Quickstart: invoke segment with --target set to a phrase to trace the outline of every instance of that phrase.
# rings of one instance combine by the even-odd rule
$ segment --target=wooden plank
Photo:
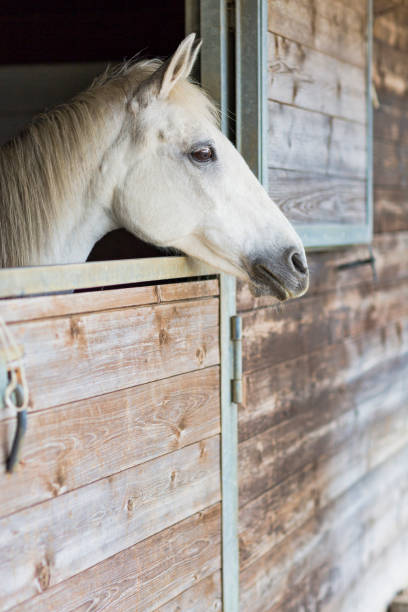
[[[357,457],[364,454],[363,464],[357,462],[357,472],[359,476],[369,470],[372,463],[379,460],[383,453],[389,454],[408,442],[408,433],[403,414],[398,408],[406,403],[407,394],[404,381],[408,375],[408,359],[406,354],[373,369],[344,386],[338,385],[332,390],[323,391],[309,406],[309,410],[300,413],[295,419],[286,421],[239,444],[240,486],[240,505],[244,504],[260,495],[274,484],[324,455],[335,456],[339,476],[329,486],[334,490],[338,485],[339,479],[351,479],[352,447],[355,439]],[[346,450],[346,462],[342,467],[338,456],[343,446]],[[380,423],[386,424],[386,429],[382,432],[378,428]],[[390,374],[395,382],[390,385]]]
[[[355,267],[339,269],[344,264],[367,260],[371,256],[367,246],[357,246],[344,249],[329,250],[324,252],[308,253],[308,263],[310,271],[310,285],[307,293],[308,297],[330,291],[337,292],[347,287],[364,286],[367,291],[371,291],[374,285],[373,272],[370,265],[363,265]],[[408,276],[408,270],[405,263],[408,259],[408,231],[394,232],[375,235],[372,245],[373,254],[375,258],[375,267],[378,280],[375,286],[382,286],[391,282],[397,283]],[[275,298],[268,296],[257,298],[252,295],[248,283],[238,283],[237,300],[237,307],[240,312],[270,306],[278,303]],[[397,216],[398,203],[396,195],[393,210]],[[376,206],[379,205],[380,192],[376,192]],[[397,223],[395,216],[395,229],[399,229]],[[379,213],[375,219],[380,217]],[[390,198],[394,197],[390,194]],[[377,222],[381,223],[381,219]]]
[[[206,297],[215,296],[219,295],[219,283],[218,279],[214,279],[210,280],[206,280],[192,281],[180,283],[171,283],[159,285],[158,289],[160,301],[165,302]]]
[[[270,168],[268,174],[268,192],[270,196],[292,223],[302,224],[333,223],[362,224],[366,223],[366,181],[301,172],[295,171]]]
[[[408,314],[408,281],[402,281],[396,285],[386,286],[370,293],[363,287],[349,288],[335,294],[331,293],[289,302],[284,308],[272,307],[243,313],[243,363],[245,372],[262,369],[334,343],[343,341],[344,338],[366,333],[373,329],[383,327],[392,321],[396,322],[404,319]]]
[[[195,594],[204,597],[203,601],[210,600],[217,601],[219,582],[219,570],[221,563],[221,537],[220,504],[217,504],[147,539],[56,585],[46,589],[39,595],[17,606],[14,610],[44,612],[52,610],[63,612],[86,609],[91,605],[94,612],[101,610],[141,610],[149,612],[160,606],[160,610],[174,610],[173,600],[188,601],[188,596]],[[178,608],[191,611],[195,608]]]
[[[59,264],[51,265],[0,269],[0,298],[20,297],[30,295],[34,295],[65,292],[73,290],[97,288],[122,285],[151,282],[157,283],[162,280],[179,279],[212,275],[218,272],[198,260],[183,256],[166,256],[129,259],[110,260],[71,264]]]
[[[106,393],[209,366],[219,363],[219,304],[218,299],[210,298],[179,303],[130,308],[10,325],[18,343],[24,346],[27,377],[30,390],[30,410],[37,410]]]
[[[204,610],[208,611],[221,612],[222,608],[221,577],[221,572],[216,572],[200,582],[171,601],[157,609],[155,612],[201,612]]]
[[[408,91],[408,68],[406,60],[406,52],[391,46],[379,40],[374,40],[374,47],[373,77],[380,103],[391,104],[399,104],[403,109]]]
[[[328,504],[351,488],[371,470],[391,457],[396,450],[405,448],[407,444],[407,428],[404,424],[404,399],[399,406],[393,406],[391,411],[373,403],[361,408],[367,412],[364,417],[361,413],[355,424],[354,432],[348,428],[346,434],[341,443],[333,438],[333,447],[331,453],[318,453],[296,471],[256,497],[240,509],[240,552],[242,569],[260,559],[268,550],[277,545],[293,531],[309,520]],[[375,412],[374,416],[369,415],[370,408]],[[285,476],[288,470],[284,470],[280,476]],[[380,395],[379,404],[384,397]],[[299,439],[298,446],[303,443]],[[340,432],[338,438],[343,437]],[[289,452],[287,458],[290,461]]]
[[[316,0],[312,3],[308,0],[274,0],[269,3],[268,30],[347,62],[361,67],[365,67],[365,4],[361,2],[328,2],[324,0]]]
[[[149,304],[215,296],[219,294],[218,279],[164,284],[99,291],[93,291],[59,295],[4,299],[0,301],[0,309],[5,323],[14,322],[93,312]]]
[[[376,232],[400,232],[408,230],[408,188],[384,188],[378,187],[374,189],[375,203],[374,226]],[[406,262],[406,259],[401,260]]]
[[[269,119],[268,142],[268,164],[270,168],[278,168],[282,169],[350,177],[364,180],[366,169],[366,132],[363,124],[335,118],[322,114],[270,101],[268,105]]]
[[[291,421],[295,427],[296,418],[314,406],[317,414],[321,407],[324,411],[324,421],[331,414],[329,409],[333,407],[337,414],[336,402],[339,395],[352,402],[351,391],[346,388],[360,377],[365,377],[371,369],[381,365],[408,352],[408,323],[404,321],[390,324],[359,337],[346,339],[341,343],[337,343],[265,369],[255,371],[244,377],[244,396],[239,413],[239,440],[242,442],[286,421]],[[338,414],[346,404],[343,400],[339,400]],[[323,408],[327,404],[327,411]]]
[[[386,104],[381,104],[378,108],[374,110],[374,138],[377,142],[377,146],[381,148],[381,141],[388,141],[403,144],[408,144],[408,117],[405,110],[397,106]]]
[[[352,530],[346,526],[339,526],[335,524],[331,527],[336,534],[331,543],[333,555],[326,556],[326,560],[319,550],[315,551],[315,555],[319,561],[308,555],[303,561],[304,576],[307,580],[292,581],[291,588],[286,594],[285,600],[270,608],[271,612],[277,612],[287,605],[296,607],[302,593],[319,608],[323,605],[327,612],[347,612],[351,610],[361,612],[368,610],[375,612],[383,612],[395,591],[395,585],[399,588],[406,580],[406,563],[403,572],[395,564],[399,560],[384,559],[386,552],[407,533],[407,515],[399,510],[406,505],[408,496],[406,474],[399,473],[399,479],[395,478],[396,467],[395,463],[390,469],[381,471],[381,476],[388,475],[386,483],[378,482],[377,492],[381,498],[370,500],[375,509],[366,506],[355,516],[351,499],[347,521],[353,520],[358,527],[352,538],[348,536]],[[390,569],[395,575],[388,586],[374,587],[366,592],[374,565],[378,579],[380,566],[389,576]],[[401,453],[394,458],[398,461],[405,453]],[[364,490],[357,491],[364,497]],[[391,563],[391,567],[386,567],[385,562]],[[331,544],[327,541],[319,544]],[[381,584],[385,578],[381,575]],[[367,481],[362,484],[367,486]]]
[[[220,497],[219,435],[126,470],[9,516],[0,520],[0,557],[2,561],[2,589],[0,595],[0,608],[7,609],[35,596],[39,591],[59,583],[119,552],[219,501]]]
[[[296,106],[363,123],[366,121],[366,77],[364,68],[357,66],[353,66],[335,58],[306,47],[283,36],[269,33],[267,42],[268,46],[268,98],[277,102],[286,103]]]
[[[77,402],[54,409],[48,409],[30,415],[19,467],[10,479],[4,471],[0,472],[0,516],[14,512],[154,458],[220,433],[219,369],[215,367]],[[0,438],[9,443],[3,445],[0,454],[2,465],[15,428],[15,419],[0,423]]]
[[[10,323],[65,316],[73,314],[82,314],[142,305],[158,303],[156,286],[132,287],[124,289],[119,289],[63,294],[18,298],[0,299],[0,308],[1,314],[6,323]]]
[[[406,188],[406,177],[408,170],[408,145],[398,143],[381,141],[378,142],[374,141],[374,182],[375,186],[401,188]]]
[[[373,31],[374,39],[385,43],[402,51],[408,52],[408,30],[407,26],[408,20],[408,11],[406,6],[396,6],[391,11],[386,9],[382,14],[376,14],[374,22],[374,29]],[[380,0],[380,2],[391,4],[391,0]],[[376,10],[376,4],[379,0],[375,0],[374,7]],[[394,0],[394,3],[401,2],[401,0]]]
[[[399,530],[407,527],[407,516],[397,519],[398,509],[407,502],[408,484],[404,463],[407,459],[407,447],[398,454],[369,474],[317,515],[312,518],[262,557],[258,562],[250,565],[241,574],[242,593],[241,610],[246,611],[263,612],[267,610],[297,609],[301,601],[306,599],[320,609],[342,611],[358,608],[343,608],[334,599],[335,595],[347,593],[347,579],[361,579],[373,553],[378,555],[390,537],[395,537]],[[334,607],[328,605],[333,598]]]

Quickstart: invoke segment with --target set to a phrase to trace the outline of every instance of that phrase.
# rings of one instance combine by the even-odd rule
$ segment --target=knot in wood
[[[46,590],[50,586],[51,572],[48,564],[45,560],[42,564],[37,567],[37,578],[38,582],[41,592]]]
[[[161,346],[169,343],[169,335],[166,329],[161,329],[159,335],[159,341]]]

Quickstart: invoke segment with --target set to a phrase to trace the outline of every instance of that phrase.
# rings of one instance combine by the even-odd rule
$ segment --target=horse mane
[[[89,187],[93,170],[97,167],[108,147],[113,144],[121,129],[127,106],[140,84],[163,63],[159,60],[127,61],[118,67],[109,68],[93,82],[89,88],[76,96],[72,100],[38,116],[18,135],[0,148],[0,267],[12,267],[28,265],[48,239],[58,217],[63,212],[61,203],[68,198],[73,202]],[[170,96],[176,103],[207,116],[213,121],[217,119],[217,111],[205,93],[189,81],[180,81],[174,88]],[[117,129],[106,129],[113,122]]]

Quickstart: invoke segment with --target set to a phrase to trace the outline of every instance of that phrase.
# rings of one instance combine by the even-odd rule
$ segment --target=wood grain
[[[278,34],[354,65],[365,67],[365,46],[364,42],[365,20],[365,4],[358,2],[328,2],[324,0],[316,0],[312,2],[308,0],[273,0],[268,3],[268,31]]]
[[[366,170],[366,141],[365,126],[361,124],[286,105],[275,102],[269,101],[268,106],[269,127],[268,132],[268,164],[270,168],[278,168],[282,169],[350,177],[357,179],[364,179]]]
[[[379,556],[401,529],[407,529],[407,517],[399,515],[398,508],[407,503],[408,481],[402,465],[408,456],[405,448],[367,475],[321,512],[317,514],[264,556],[261,563],[251,564],[241,573],[242,589],[241,610],[261,611],[296,610],[305,600],[314,601],[322,609],[331,611],[357,609],[342,607],[335,598],[347,593],[347,584],[368,572],[370,560]],[[381,609],[374,604],[373,612]]]
[[[203,300],[193,300],[180,303],[130,308],[11,325],[18,344],[24,345],[26,370],[30,391],[30,409],[33,411],[110,392],[159,379],[206,367],[219,363],[218,334],[218,299],[210,298]]]
[[[270,168],[268,172],[268,192],[270,196],[291,222],[304,225],[321,223],[356,224],[366,224],[366,180],[352,179],[314,174],[303,172]]]
[[[138,287],[131,287],[124,289],[112,289],[100,291],[91,291],[60,295],[54,295],[8,299],[0,300],[0,309],[5,322],[25,321],[46,318],[59,317],[74,314],[90,313],[99,311],[166,302],[215,296],[219,294],[218,280],[201,280],[178,283],[161,284]]]
[[[375,202],[374,227],[376,232],[395,232],[396,241],[399,235],[403,231],[408,229],[408,187],[402,189],[398,188],[383,188],[377,187],[374,191]],[[406,259],[401,260],[406,262]]]
[[[34,413],[29,416],[28,430],[24,442],[20,465],[11,478],[2,470],[0,477],[0,517],[56,496],[89,483],[220,433],[219,372],[216,366],[211,368],[77,402],[57,408]],[[15,418],[0,423],[0,438],[3,442],[0,453],[1,463],[5,464],[5,451],[10,448],[10,440],[15,428]]]
[[[267,42],[268,48],[268,98],[277,102],[285,103],[326,114],[364,123],[366,119],[365,80],[365,72],[364,68],[347,64],[335,58],[319,52],[279,35],[269,33]]]
[[[360,378],[364,380],[372,368],[378,367],[408,352],[408,322],[405,320],[392,323],[356,338],[348,338],[343,341],[261,370],[246,375],[244,379],[244,398],[239,410],[239,440],[242,442],[284,422],[290,421],[296,428],[296,418],[312,408],[323,422],[332,415],[331,409],[336,415],[354,403],[351,386]],[[320,417],[320,409],[325,413]],[[337,413],[336,405],[339,401]]]
[[[192,595],[204,597],[202,601],[216,601],[219,594],[219,570],[221,563],[221,537],[220,504],[217,504],[145,540],[58,584],[47,589],[39,595],[12,609],[21,612],[48,612],[52,610],[60,612],[94,610],[141,610],[149,612],[160,606],[160,610],[176,610],[172,601],[188,602]],[[208,608],[208,610],[218,610],[222,608]],[[178,608],[191,611],[193,608]]]
[[[45,589],[68,579],[82,571],[209,506],[220,500],[219,436],[215,436],[143,464],[123,471],[63,495],[21,511],[0,520],[0,557],[2,561],[2,588],[0,596],[0,608],[4,610],[17,605]]]
[[[363,287],[350,288],[336,293],[329,293],[290,302],[284,307],[271,307],[243,313],[243,355],[244,371],[248,372],[265,368],[340,341],[349,336],[356,336],[384,326],[391,321],[397,322],[408,316],[408,282],[402,280],[400,284],[386,286],[370,293]]]
[[[210,612],[222,611],[221,572],[216,572],[200,582],[171,601],[157,609],[155,612],[181,612],[185,611],[192,612],[201,612],[204,610]]]
[[[403,410],[406,398],[405,380],[408,375],[408,352],[372,369],[366,374],[358,377],[345,385],[338,385],[319,394],[313,403],[307,405],[310,410],[305,410],[292,420],[286,421],[243,442],[239,445],[240,485],[240,504],[242,505],[255,498],[279,481],[302,468],[306,464],[323,460],[324,456],[334,456],[339,475],[331,473],[326,485],[326,490],[320,493],[321,498],[340,487],[339,482],[349,483],[350,479],[362,477],[371,466],[404,445],[408,443],[408,433]],[[362,462],[355,461],[357,470],[353,470],[354,446],[357,457],[364,455]],[[346,458],[343,465],[339,456]],[[390,385],[391,372],[394,384]]]
[[[398,143],[381,141],[374,143],[374,179],[375,185],[380,187],[397,188],[406,190],[408,186],[407,171],[408,173],[408,145]]]

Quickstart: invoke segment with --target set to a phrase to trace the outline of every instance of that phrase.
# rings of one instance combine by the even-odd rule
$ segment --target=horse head
[[[171,59],[160,65],[137,86],[128,105],[125,139],[127,143],[124,151],[122,180],[115,193],[113,209],[121,224],[134,234],[160,247],[172,247],[250,283],[256,293],[271,293],[281,300],[303,294],[308,288],[308,268],[302,242],[289,222],[261,185],[239,153],[218,127],[215,107],[203,90],[188,80],[199,50],[193,33],[182,42]]]

